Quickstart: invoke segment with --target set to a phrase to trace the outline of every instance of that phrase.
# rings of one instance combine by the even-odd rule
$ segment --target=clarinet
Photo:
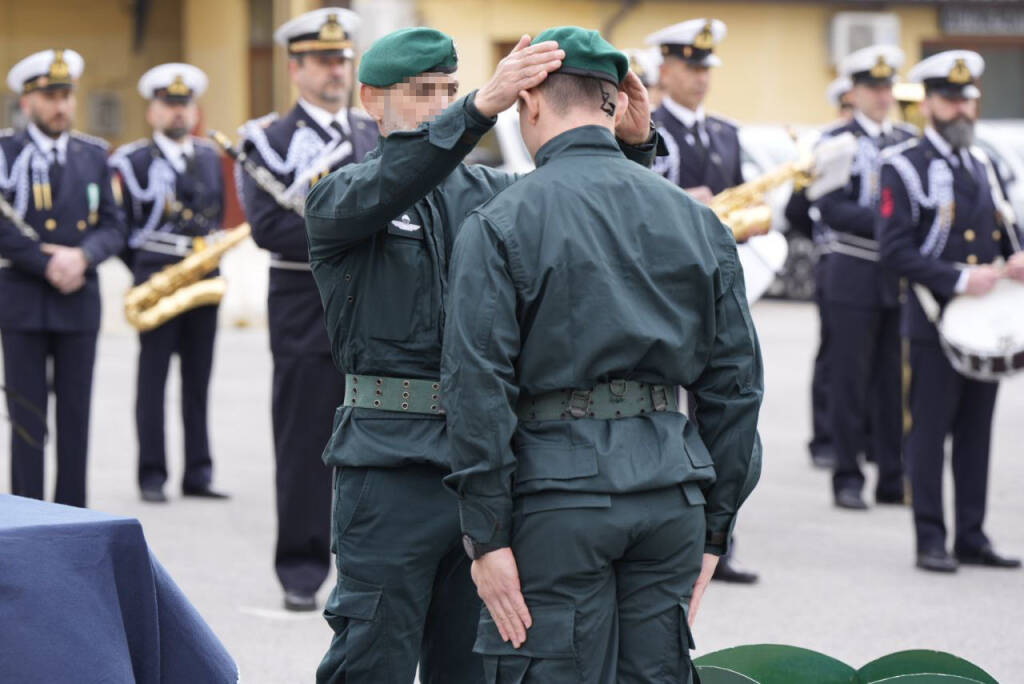
[[[230,157],[240,164],[241,168],[255,181],[257,185],[275,200],[281,207],[295,212],[301,217],[304,213],[304,200],[286,197],[286,187],[266,168],[256,163],[243,151],[235,146],[227,136],[215,130],[209,130],[208,134]]]
[[[7,219],[26,237],[37,242],[41,242],[40,236],[16,211],[4,198],[0,194],[0,215]]]

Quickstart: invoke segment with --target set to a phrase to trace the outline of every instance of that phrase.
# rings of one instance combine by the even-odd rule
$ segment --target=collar
[[[703,123],[705,119],[705,113],[702,105],[695,110],[692,110],[672,100],[669,96],[665,95],[662,101],[663,106],[667,109],[669,113],[677,119],[687,127],[691,128],[697,123]]]
[[[67,132],[62,133],[57,139],[53,139],[42,132],[34,123],[30,123],[27,129],[30,136],[37,149],[52,161],[56,161],[61,164],[65,164],[68,142],[70,137]]]
[[[611,153],[612,156],[621,155],[620,150],[613,134],[609,129],[598,125],[587,125],[567,130],[547,141],[535,154],[535,163],[538,168],[555,158],[573,153],[606,154]]]
[[[186,135],[181,142],[175,141],[160,131],[154,131],[153,138],[155,143],[161,152],[175,170],[182,174],[185,170],[186,165],[185,158],[194,156],[194,146],[190,135]]]
[[[881,124],[877,123],[866,116],[859,111],[855,110],[853,116],[857,124],[872,138],[877,138],[884,134],[889,134],[892,130],[892,123],[886,119]]]
[[[302,98],[298,98],[298,103],[309,116],[326,132],[333,137],[335,133],[331,125],[336,120],[346,136],[350,136],[350,128],[348,118],[348,108],[342,108],[337,112],[333,114],[322,108],[312,104]]]
[[[954,167],[964,164],[968,169],[973,165],[969,162],[969,156],[970,152],[966,149],[954,150],[947,140],[932,126],[926,126],[924,133],[926,138],[947,161]]]

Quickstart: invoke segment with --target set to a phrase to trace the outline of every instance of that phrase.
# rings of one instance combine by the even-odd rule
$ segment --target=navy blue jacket
[[[331,355],[331,348],[326,331],[320,295],[308,265],[309,255],[304,218],[293,211],[282,207],[244,172],[237,169],[236,176],[240,183],[240,197],[256,243],[273,254],[269,281],[268,314],[272,353],[284,355],[315,354]],[[332,139],[298,103],[285,117],[274,119],[268,117],[246,125],[243,150],[257,163],[266,167],[286,186],[291,186],[309,170],[311,163]],[[329,164],[329,170],[360,161],[376,146],[378,134],[376,125],[363,113],[351,109],[349,115],[351,152]],[[314,179],[296,190],[304,193],[315,183]],[[268,144],[273,155],[266,155],[260,148]],[[287,267],[273,267],[274,263],[285,262]]]
[[[45,279],[45,272],[49,257],[41,252],[39,243],[23,235],[8,221],[0,218],[0,257],[7,262],[0,270],[0,330],[82,332],[99,330],[101,309],[99,286],[95,266],[124,249],[126,232],[121,211],[115,201],[110,174],[106,161],[108,148],[105,142],[79,133],[72,133],[68,142],[66,160],[60,173],[59,187],[52,198],[52,206],[39,205],[33,189],[31,165],[17,164],[22,154],[33,155],[39,153],[27,131],[0,132],[0,180],[15,175],[22,176],[3,197],[13,204],[17,204],[18,185],[26,183],[28,199],[23,218],[40,236],[43,242],[80,247],[86,253],[91,265],[87,272],[85,286],[73,293],[64,296]]]
[[[874,232],[877,209],[877,171],[882,149],[913,139],[918,132],[910,126],[895,124],[888,134],[874,140],[855,119],[826,130],[822,136],[822,141],[849,132],[857,137],[858,147],[849,184],[818,199],[814,204],[818,211],[821,223],[826,227],[828,248],[832,256],[825,274],[825,290],[827,299],[848,305],[866,308],[898,307],[899,301],[898,276],[879,264],[878,247]]]
[[[940,305],[944,305],[954,296],[962,265],[985,264],[1012,254],[1013,249],[1008,230],[1018,230],[1015,226],[1004,226],[998,218],[985,165],[973,155],[970,174],[959,162],[955,168],[926,137],[894,150],[885,157],[880,176],[881,198],[877,229],[883,263],[908,281],[922,284],[931,291]],[[925,315],[916,297],[911,293],[906,298],[903,320],[903,335],[915,341],[938,342],[936,329]],[[943,207],[952,214],[952,222],[940,220]]]
[[[143,139],[118,148],[110,159],[110,165],[119,178],[129,236],[129,250],[126,254],[126,260],[132,271],[136,284],[145,281],[154,273],[190,254],[192,249],[183,249],[191,238],[207,235],[222,226],[224,210],[224,182],[219,154],[212,144],[198,138],[193,138],[194,160],[182,174],[175,170],[152,139]],[[168,198],[172,198],[180,207],[171,207]],[[163,167],[154,170],[154,164]]]
[[[656,171],[681,188],[708,186],[713,194],[743,183],[740,142],[736,125],[724,119],[709,115],[705,117],[705,126],[710,143],[704,156],[697,146],[697,132],[688,128],[667,110],[663,104],[651,116],[668,150],[668,156],[658,158],[654,167]]]

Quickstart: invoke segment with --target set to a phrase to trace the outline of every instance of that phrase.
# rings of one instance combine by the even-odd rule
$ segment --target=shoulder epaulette
[[[77,131],[71,131],[70,136],[76,139],[100,148],[106,151],[110,149],[110,143],[104,139]]]

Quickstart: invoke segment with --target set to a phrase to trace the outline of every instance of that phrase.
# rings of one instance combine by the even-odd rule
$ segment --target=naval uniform
[[[912,138],[916,131],[901,124],[882,127],[858,113],[849,123],[826,131],[824,139],[851,132],[856,138],[858,145],[850,182],[813,203],[829,233],[829,258],[823,273],[826,326],[829,338],[828,365],[831,390],[829,406],[836,463],[833,472],[833,491],[853,490],[859,494],[865,481],[858,462],[861,452],[870,451],[880,467],[875,496],[883,500],[902,500],[903,491],[901,458],[902,414],[901,407],[899,321],[899,286],[897,274],[878,264],[878,245],[874,233],[877,191],[877,167],[882,149]],[[867,443],[869,423],[871,447]]]
[[[221,227],[224,209],[224,185],[219,155],[212,145],[198,138],[189,138],[190,154],[158,132],[152,139],[141,140],[119,148],[109,160],[122,189],[129,236],[126,258],[136,286],[148,280],[153,274],[193,253],[194,242]],[[166,383],[171,357],[177,353],[180,361],[181,383],[181,411],[184,429],[185,468],[182,485],[185,490],[207,489],[213,476],[208,433],[208,390],[212,370],[218,307],[215,303],[186,311],[156,328],[139,334],[140,343],[136,400],[136,424],[139,448],[138,485],[143,489],[161,489],[167,478],[164,426]],[[216,271],[206,277],[216,277]]]
[[[755,429],[762,390],[761,361],[732,233],[712,213],[673,185],[626,161],[606,127],[583,126],[554,137],[536,153],[537,169],[470,215],[457,237],[452,259],[441,379],[454,464],[446,483],[459,494],[462,526],[477,555],[510,546],[516,556],[522,591],[534,621],[520,649],[503,640],[487,611],[482,616],[475,650],[483,655],[489,682],[692,682],[688,649],[693,647],[686,619],[688,598],[700,570],[702,552],[724,553],[738,508],[758,479],[761,455]],[[675,409],[677,385],[694,394],[696,411],[692,421]]]
[[[742,170],[741,151],[737,126],[724,118],[704,114],[702,108],[695,113],[676,103],[666,96],[661,106],[653,113],[652,117],[666,146],[668,154],[659,158],[655,163],[655,170],[682,189],[706,185],[714,195],[744,182]]]
[[[268,304],[270,343],[274,362],[272,412],[275,449],[278,532],[275,554],[275,569],[284,590],[313,595],[328,575],[330,556],[331,481],[320,457],[328,441],[335,408],[343,402],[344,380],[332,365],[320,298],[309,265],[304,218],[292,210],[283,208],[247,174],[236,168],[236,178],[241,183],[240,196],[256,244],[271,252]],[[242,129],[244,150],[254,162],[266,168],[299,199],[324,172],[360,160],[376,143],[376,126],[362,113],[352,110],[323,127],[311,114],[312,106],[300,102],[282,118],[267,117],[247,123]]]
[[[909,281],[923,285],[941,306],[956,294],[965,266],[991,263],[1014,252],[1009,231],[1017,231],[1016,226],[1003,224],[997,215],[989,173],[980,150],[955,151],[930,127],[922,139],[892,151],[882,166],[879,230],[883,262]],[[955,492],[955,555],[972,557],[990,546],[982,527],[986,506],[991,427],[998,383],[974,380],[957,374],[943,353],[935,326],[927,317],[916,294],[908,293],[903,308],[902,333],[910,342],[911,385],[910,402],[912,425],[906,441],[906,458],[911,485],[918,553],[945,549],[946,535],[942,502],[942,481],[946,436],[952,434],[952,467]]]
[[[64,296],[44,278],[49,257],[41,252],[38,243],[20,233],[10,222],[0,218],[0,336],[3,347],[8,413],[14,427],[11,434],[12,493],[40,499],[44,498],[43,446],[47,442],[48,360],[53,362],[52,386],[56,401],[57,502],[77,506],[86,505],[86,470],[92,378],[101,307],[96,265],[123,249],[126,237],[121,212],[114,199],[105,142],[73,131],[53,141],[32,124],[26,131],[0,133],[0,191],[45,243],[81,247],[90,263],[83,288]]]
[[[421,683],[478,682],[482,677],[480,658],[471,651],[481,607],[461,543],[457,508],[441,482],[450,471],[451,451],[440,406],[439,383],[449,255],[459,226],[469,212],[509,186],[517,177],[481,166],[466,166],[462,161],[494,123],[476,110],[471,93],[418,130],[391,133],[361,164],[344,167],[317,185],[307,198],[306,215],[313,272],[321,292],[336,367],[347,375],[345,405],[339,409],[324,460],[336,469],[333,535],[339,575],[324,613],[336,636],[318,671],[318,682],[411,682],[418,662]],[[637,161],[648,166],[653,162],[655,144],[623,148]]]

